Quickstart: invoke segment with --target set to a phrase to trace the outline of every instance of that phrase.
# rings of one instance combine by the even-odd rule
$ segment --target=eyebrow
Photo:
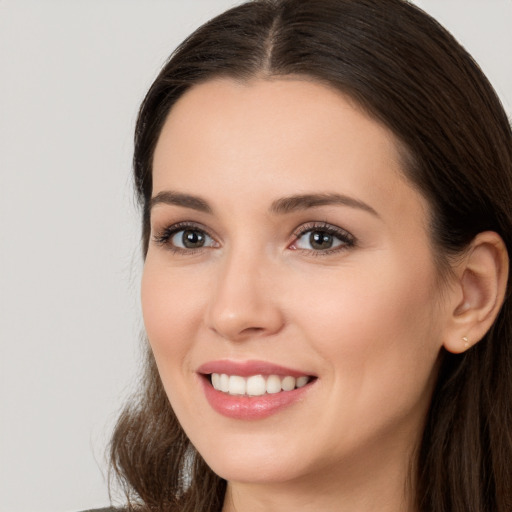
[[[149,205],[150,211],[155,205],[162,204],[175,205],[200,211],[206,213],[212,213],[212,209],[206,201],[199,197],[188,194],[181,193],[170,191],[163,191],[151,198]]]
[[[346,195],[334,193],[322,193],[318,194],[311,194],[295,195],[279,199],[273,202],[270,209],[272,213],[280,214],[284,214],[316,207],[328,205],[342,205],[363,210],[377,217],[380,217],[376,210],[366,203],[358,199]]]
[[[366,203],[358,199],[346,195],[334,193],[318,193],[312,194],[293,195],[275,200],[270,207],[270,212],[277,214],[285,214],[317,207],[329,205],[341,205],[363,210],[377,217],[380,217],[376,210]],[[171,191],[162,191],[151,199],[149,205],[150,211],[155,205],[162,204],[174,205],[192,209],[202,212],[212,214],[213,210],[209,204],[204,199],[193,195]]]

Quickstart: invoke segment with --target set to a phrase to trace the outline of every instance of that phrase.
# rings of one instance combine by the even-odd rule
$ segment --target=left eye
[[[322,228],[312,228],[298,235],[296,240],[293,244],[292,248],[297,249],[319,251],[328,251],[334,249],[353,245],[353,239],[345,232],[338,232],[330,229]]]
[[[174,233],[170,238],[170,242],[174,247],[182,249],[196,249],[215,245],[213,239],[203,231],[196,229],[188,228],[190,229],[183,229]]]

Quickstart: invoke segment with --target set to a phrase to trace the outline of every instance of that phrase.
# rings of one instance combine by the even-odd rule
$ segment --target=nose
[[[211,296],[206,318],[209,328],[222,338],[233,341],[240,341],[248,338],[268,336],[278,333],[284,325],[284,317],[278,302],[277,285],[274,266],[261,257],[233,252],[224,259],[219,265],[214,287],[211,291]]]

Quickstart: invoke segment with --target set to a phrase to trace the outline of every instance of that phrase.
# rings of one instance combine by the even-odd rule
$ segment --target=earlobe
[[[452,304],[449,323],[450,327],[445,334],[444,345],[445,349],[453,353],[459,353],[463,352],[481,340],[490,328],[495,320],[503,303],[508,279],[509,261],[507,250],[502,238],[496,232],[482,232],[477,235],[470,245],[462,261],[457,268],[457,280],[456,287],[458,291],[456,303]]]

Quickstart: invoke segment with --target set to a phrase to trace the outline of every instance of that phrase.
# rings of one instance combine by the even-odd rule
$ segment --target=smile
[[[210,376],[212,385],[214,389],[234,396],[262,396],[266,394],[274,394],[282,392],[288,392],[306,385],[312,379],[308,376],[301,376],[297,377],[291,376],[287,376],[281,377],[277,375],[271,375],[267,376],[259,375],[253,375],[248,377],[244,377],[239,375],[230,375],[223,373],[212,373]]]
[[[239,420],[261,420],[278,413],[296,404],[303,403],[304,399],[312,393],[318,381],[318,376],[303,369],[286,367],[266,361],[251,360],[247,361],[217,360],[203,364],[196,371],[205,397],[210,406],[218,413],[228,418]]]

